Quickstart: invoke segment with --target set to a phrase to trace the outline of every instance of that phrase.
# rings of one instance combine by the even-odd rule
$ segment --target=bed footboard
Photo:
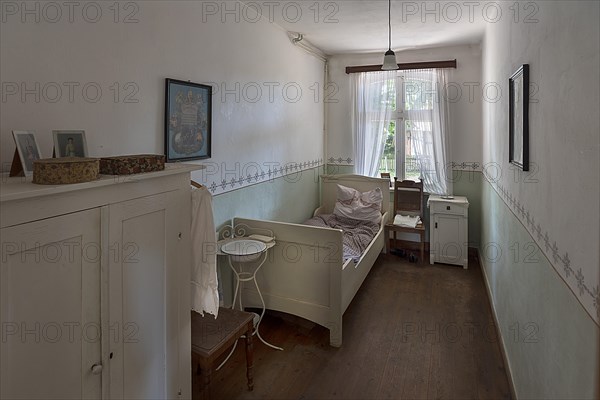
[[[259,233],[266,229],[271,231],[275,234],[276,245],[270,249],[265,262],[257,275],[257,281],[267,309],[280,311],[304,318],[327,328],[330,332],[330,345],[336,347],[342,345],[342,316],[362,284],[384,246],[384,236],[382,228],[369,246],[358,263],[350,261],[343,263],[342,254],[342,231],[335,229],[269,221],[235,218],[234,225],[241,224],[247,226],[247,234]],[[243,304],[247,307],[262,307],[261,299],[252,282],[246,282],[242,287]]]
[[[338,347],[342,345],[342,230],[278,222],[235,218],[234,225],[243,224],[248,226],[248,234],[253,233],[253,228],[258,232],[263,229],[271,230],[275,234],[276,245],[270,249],[265,262],[257,275],[257,281],[267,309],[280,311],[301,317],[323,326],[330,330],[330,345]],[[243,305],[247,307],[261,307],[260,298],[253,283],[248,282],[242,286]]]
[[[270,221],[234,218],[234,225],[243,224],[247,226],[250,235],[255,228],[259,234],[265,228],[275,234],[276,245],[270,249],[265,262],[257,275],[257,283],[263,296],[266,308],[299,316],[330,329],[330,345],[337,347],[342,345],[342,316],[369,272],[384,246],[384,234],[381,228],[357,264],[351,261],[343,264],[342,230]],[[332,213],[337,197],[338,185],[352,187],[362,192],[379,188],[383,197],[381,207],[382,217],[382,227],[387,222],[389,202],[389,180],[355,175],[326,175],[322,177],[321,206],[316,213]],[[250,307],[263,307],[255,285],[247,281],[242,287],[243,305]]]

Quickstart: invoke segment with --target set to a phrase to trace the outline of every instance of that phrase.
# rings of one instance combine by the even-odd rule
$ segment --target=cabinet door
[[[100,296],[101,284],[100,251],[100,209],[95,209],[1,229],[2,253],[0,272],[0,315],[2,331],[0,346],[0,397],[14,399],[76,399],[101,397],[102,373],[98,367],[92,373],[92,365],[101,363],[101,315]]]
[[[140,399],[176,398],[178,389],[174,389],[173,377],[177,378],[178,322],[178,289],[177,281],[179,268],[177,261],[180,222],[180,212],[176,202],[174,191],[110,205],[109,214],[109,303],[111,339],[110,386],[111,398]]]
[[[462,216],[443,214],[434,214],[435,232],[434,231],[435,240],[434,244],[436,253],[436,262],[452,264],[462,264],[465,257],[463,253],[464,238],[464,219]]]

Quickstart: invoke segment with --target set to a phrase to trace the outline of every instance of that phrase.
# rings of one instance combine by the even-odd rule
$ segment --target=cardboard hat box
[[[99,169],[99,159],[95,158],[79,157],[66,157],[62,158],[51,158],[35,160],[33,163],[33,183],[46,185],[63,184],[72,184],[92,181],[98,179]]]
[[[111,157],[104,157],[100,158],[100,173],[108,175],[125,175],[165,170],[165,155],[140,154],[142,155],[127,155]]]

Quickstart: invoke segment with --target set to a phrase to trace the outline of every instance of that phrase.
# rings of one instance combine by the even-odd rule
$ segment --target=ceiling
[[[262,2],[243,0],[249,8],[260,8],[262,15],[288,31],[302,33],[305,39],[328,54],[383,52],[388,49],[388,0],[341,0],[336,1],[316,0],[303,0],[276,2]],[[479,43],[484,32],[483,7],[477,2],[471,2],[471,9],[465,6],[465,2],[421,1],[408,1],[392,0],[392,49],[396,51],[405,49]]]

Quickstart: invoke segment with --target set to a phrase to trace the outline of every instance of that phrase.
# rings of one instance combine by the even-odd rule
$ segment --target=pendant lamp
[[[399,69],[396,58],[395,53],[391,49],[391,0],[389,0],[388,26],[389,40],[389,46],[388,50],[385,54],[383,63],[382,70],[397,70]]]

